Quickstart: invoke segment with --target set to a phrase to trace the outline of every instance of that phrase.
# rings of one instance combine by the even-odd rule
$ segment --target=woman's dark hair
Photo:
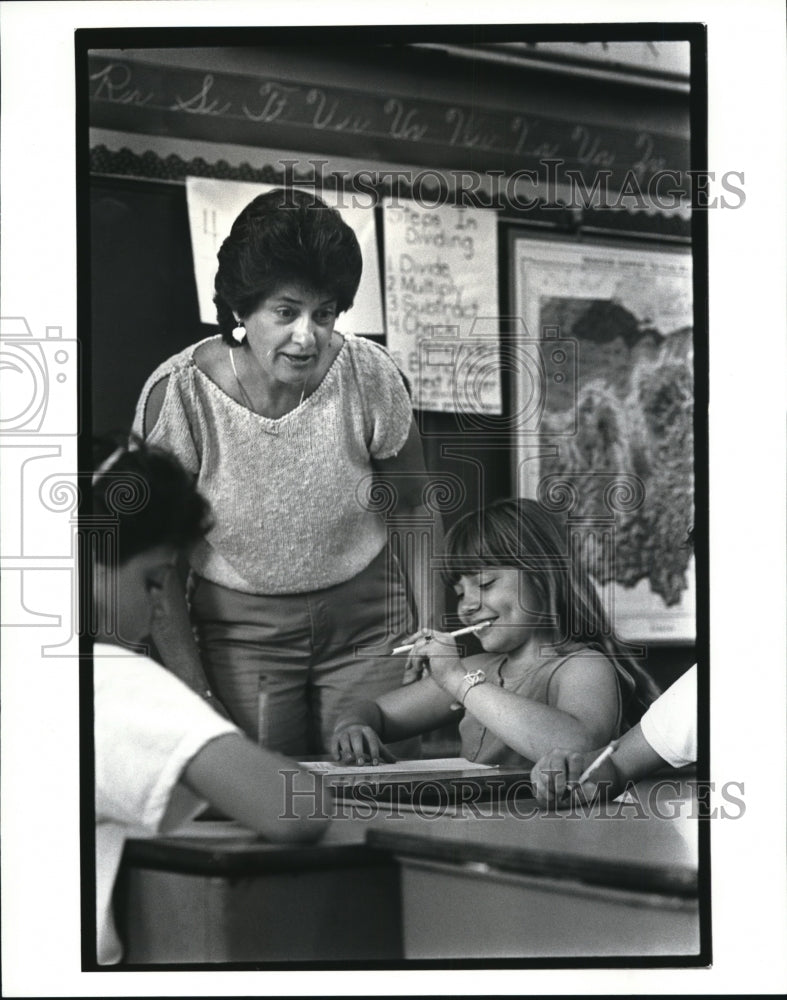
[[[570,551],[565,521],[534,500],[521,498],[497,501],[458,520],[447,534],[446,547],[449,568],[443,571],[444,582],[452,587],[461,575],[492,566],[516,567],[528,573],[528,582],[539,598],[542,626],[556,636],[555,649],[566,652],[580,644],[604,653],[614,665],[621,683],[624,703],[624,719],[627,726],[634,725],[659,692],[649,675],[627,655],[615,638],[600,598],[578,548]]]
[[[244,319],[278,288],[286,283],[336,296],[338,314],[350,308],[358,288],[362,270],[362,255],[355,232],[342,219],[340,214],[311,193],[292,189],[277,189],[254,198],[239,214],[219,251],[214,300],[221,335],[228,344],[237,346],[230,333],[237,324],[233,312]]]
[[[118,563],[122,564],[143,552],[162,545],[171,545],[179,549],[185,548],[203,536],[210,526],[209,505],[196,489],[191,478],[174,456],[161,449],[153,448],[135,440],[129,448],[123,445],[110,452],[112,444],[97,442],[94,446],[95,470],[92,485],[92,517],[107,516],[117,527]],[[111,556],[96,550],[95,556],[100,562]]]

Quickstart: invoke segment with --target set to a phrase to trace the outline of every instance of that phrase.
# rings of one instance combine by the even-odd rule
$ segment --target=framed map
[[[629,641],[691,642],[696,638],[694,559],[686,540],[694,521],[693,351],[692,259],[689,251],[595,245],[515,238],[513,242],[513,345],[528,363],[517,365],[514,378],[517,491],[565,513],[609,609],[616,633]]]

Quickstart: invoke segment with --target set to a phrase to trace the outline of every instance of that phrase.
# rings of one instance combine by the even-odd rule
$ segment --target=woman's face
[[[331,339],[337,314],[336,299],[330,294],[312,291],[296,285],[283,285],[260,304],[254,312],[244,318],[248,345],[265,375],[274,382],[300,386],[317,370]]]
[[[464,574],[458,580],[454,588],[458,598],[458,613],[463,623],[470,625],[490,620],[492,625],[478,633],[478,638],[484,650],[490,652],[507,652],[522,646],[530,638],[541,617],[541,611],[536,593],[528,580],[527,574],[514,567],[495,567],[491,566],[475,572]]]

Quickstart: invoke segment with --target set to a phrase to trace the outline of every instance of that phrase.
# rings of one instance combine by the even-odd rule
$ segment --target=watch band
[[[453,702],[450,706],[451,710],[459,710],[464,707],[464,703],[466,696],[470,689],[486,681],[486,675],[483,670],[479,669],[478,670],[466,673],[462,679],[462,683],[459,692],[457,701]]]

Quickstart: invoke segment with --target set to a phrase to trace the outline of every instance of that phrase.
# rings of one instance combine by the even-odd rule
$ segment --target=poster
[[[412,384],[414,407],[420,410],[497,414],[501,413],[497,286],[497,215],[493,211],[444,205],[435,207],[398,198],[384,204],[386,324],[389,350]]]
[[[518,239],[515,254],[515,311],[526,327],[535,361],[519,375],[520,396],[534,394],[540,405],[519,436],[519,487],[521,494],[549,501],[549,494],[565,483],[575,494],[569,517],[593,526],[584,535],[585,550],[598,534],[599,519],[610,519],[610,551],[586,553],[618,634],[627,640],[692,642],[695,637],[695,589],[693,553],[686,540],[694,522],[693,362],[692,258],[688,252]],[[530,432],[536,433],[544,453],[532,456]],[[617,481],[629,497],[609,493]]]

